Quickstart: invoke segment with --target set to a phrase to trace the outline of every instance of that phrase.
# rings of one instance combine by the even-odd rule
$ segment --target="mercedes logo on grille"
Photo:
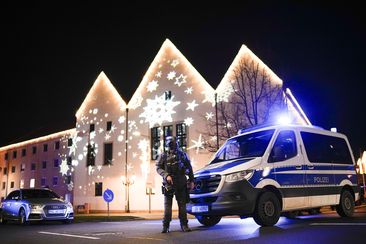
[[[201,190],[202,186],[202,181],[196,181],[195,188],[197,190]]]

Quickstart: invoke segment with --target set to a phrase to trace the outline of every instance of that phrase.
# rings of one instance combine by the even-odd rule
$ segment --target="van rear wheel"
[[[344,190],[341,194],[340,201],[339,205],[336,206],[336,210],[338,214],[342,217],[351,217],[353,216],[354,208],[355,204],[353,196],[348,190]]]
[[[271,226],[275,225],[278,221],[280,216],[281,210],[280,204],[279,200],[276,195],[272,192],[267,191],[267,192],[262,193],[258,198],[256,208],[253,216],[254,220],[258,225],[265,226]]]
[[[219,223],[221,219],[221,216],[202,216],[196,215],[198,216],[195,216],[199,222],[203,225],[208,227],[213,226]]]

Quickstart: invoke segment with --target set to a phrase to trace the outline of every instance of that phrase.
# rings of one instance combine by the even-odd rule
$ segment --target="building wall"
[[[53,190],[61,196],[68,199],[72,200],[72,189],[68,187],[66,175],[61,173],[60,167],[62,163],[66,164],[66,155],[68,154],[67,139],[71,134],[73,130],[62,132],[39,138],[15,144],[0,148],[0,166],[1,170],[0,179],[0,197],[3,198],[12,191],[21,188],[31,188],[31,179],[34,179],[34,188],[38,188],[47,187]],[[53,185],[53,177],[57,177],[57,184]],[[55,149],[55,143],[59,141],[59,149]],[[41,178],[45,178],[45,184],[41,185]],[[47,151],[44,151],[44,145],[47,145]],[[7,174],[4,174],[4,168],[7,168]],[[32,169],[32,164],[35,164],[35,170]],[[36,148],[36,152],[33,154],[33,148]],[[46,168],[43,168],[43,162],[45,162]],[[21,154],[25,149],[25,155]],[[9,159],[5,159],[7,153]],[[57,160],[57,165],[55,165],[55,160]],[[13,156],[16,151],[16,157]],[[5,184],[5,188],[3,188],[4,182]]]

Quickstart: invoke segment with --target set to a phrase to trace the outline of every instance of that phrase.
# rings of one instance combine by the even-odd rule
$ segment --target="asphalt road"
[[[53,244],[60,243],[160,243],[225,243],[229,242],[262,243],[292,243],[350,243],[365,243],[366,223],[366,207],[357,209],[354,218],[340,218],[335,212],[324,213],[317,215],[306,215],[291,219],[281,217],[277,225],[273,227],[260,227],[256,225],[252,218],[243,219],[235,218],[223,218],[219,224],[210,228],[203,227],[195,219],[191,219],[189,224],[193,232],[185,233],[181,232],[178,219],[173,220],[171,226],[171,232],[167,234],[161,234],[161,220],[139,220],[119,222],[90,222],[67,225],[59,223],[33,224],[26,226],[19,226],[14,223],[0,226],[0,243],[49,243]]]

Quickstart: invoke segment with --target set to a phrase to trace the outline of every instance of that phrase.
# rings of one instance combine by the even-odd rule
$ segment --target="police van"
[[[237,136],[228,139],[225,143],[217,152],[210,163],[195,173],[195,186],[190,195],[191,201],[187,205],[187,212],[195,216],[202,225],[212,226],[218,223],[223,216],[234,215],[245,217],[252,216],[257,224],[264,226],[272,226],[276,224],[281,214],[292,213],[299,210],[314,209],[324,206],[335,206],[338,214],[343,217],[349,217],[353,214],[355,203],[359,196],[359,190],[354,160],[350,145],[345,135],[313,126],[285,125],[273,125],[240,131]]]

